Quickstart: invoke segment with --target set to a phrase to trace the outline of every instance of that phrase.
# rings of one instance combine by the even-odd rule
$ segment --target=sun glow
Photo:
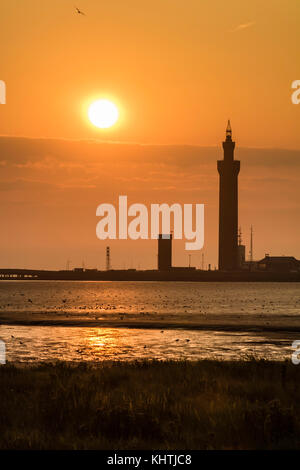
[[[114,103],[105,99],[101,99],[92,103],[89,107],[88,112],[88,116],[91,123],[95,126],[102,129],[110,128],[117,122],[119,117],[119,113],[118,109]]]

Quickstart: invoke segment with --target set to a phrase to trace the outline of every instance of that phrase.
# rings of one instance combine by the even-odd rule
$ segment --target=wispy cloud
[[[253,26],[256,23],[252,21],[253,22],[243,23],[241,24],[234,28],[235,29],[230,30],[230,32],[235,32],[246,29]]]

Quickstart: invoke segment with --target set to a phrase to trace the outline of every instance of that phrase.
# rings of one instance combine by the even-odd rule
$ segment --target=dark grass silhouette
[[[300,419],[299,388],[300,368],[288,362],[280,363],[250,360],[245,362],[220,362],[216,361],[176,362],[103,363],[94,367],[86,364],[72,365],[66,363],[46,364],[35,367],[17,367],[10,365],[0,366],[0,449],[7,449],[281,449],[300,448]]]

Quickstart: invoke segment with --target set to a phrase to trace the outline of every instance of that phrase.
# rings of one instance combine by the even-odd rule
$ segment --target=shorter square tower
[[[172,234],[159,234],[158,241],[158,270],[170,270],[172,267]]]

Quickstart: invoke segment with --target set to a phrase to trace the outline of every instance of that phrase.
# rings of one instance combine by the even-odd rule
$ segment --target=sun
[[[114,103],[108,100],[104,99],[100,99],[92,103],[89,107],[88,112],[88,116],[91,123],[95,126],[102,129],[106,129],[111,127],[117,122],[119,117],[119,113],[118,109]]]

